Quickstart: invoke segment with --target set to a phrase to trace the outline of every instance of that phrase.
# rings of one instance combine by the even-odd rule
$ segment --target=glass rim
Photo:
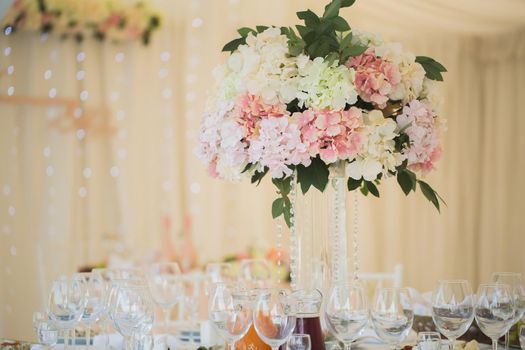
[[[461,284],[463,283],[470,284],[468,280],[466,279],[439,279],[437,282],[437,284],[447,283],[452,284]]]
[[[376,292],[387,291],[405,291],[410,293],[410,289],[407,287],[379,287],[381,288],[376,288]]]
[[[512,290],[511,286],[509,284],[498,282],[493,282],[491,283],[482,283],[479,285],[478,290],[484,288],[490,288],[501,287],[505,287],[511,290]]]

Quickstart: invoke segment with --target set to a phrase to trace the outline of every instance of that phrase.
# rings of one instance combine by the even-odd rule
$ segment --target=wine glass
[[[124,337],[126,350],[133,350],[134,340],[139,340],[151,332],[154,320],[154,305],[149,292],[147,284],[139,280],[129,280],[120,283],[113,289],[110,312],[116,330]]]
[[[521,325],[519,329],[519,339],[520,345],[522,350],[525,350],[525,325]]]
[[[436,332],[420,332],[418,333],[417,342],[417,346],[418,350],[440,350],[441,348],[441,338],[440,333]]]
[[[514,324],[520,320],[523,316],[525,312],[525,289],[524,284],[523,277],[521,273],[506,272],[497,272],[492,275],[492,281],[496,283],[501,283],[509,285],[512,290],[514,297],[515,310],[516,314],[513,323]],[[509,330],[505,335],[505,349],[507,350],[509,346]]]
[[[44,345],[46,348],[50,346],[56,345],[58,340],[58,331],[56,327],[46,314],[39,312],[33,312],[33,327],[37,335],[38,342]]]
[[[497,340],[509,330],[512,325],[515,318],[514,298],[511,289],[508,285],[496,283],[497,284],[481,284],[478,290],[477,301],[475,307],[475,317],[478,325],[482,332],[492,340],[492,346],[493,350],[497,350]]]
[[[463,335],[469,328],[474,318],[474,297],[469,282],[465,280],[443,280],[438,282],[437,286],[432,295],[432,318],[437,328],[443,335],[449,339],[451,348],[453,350],[456,339]]]
[[[261,259],[248,259],[241,261],[240,265],[239,274],[239,279],[245,284],[248,289],[259,289],[268,288],[271,277],[271,270],[268,264],[265,260]]]
[[[381,288],[377,290],[371,310],[371,320],[376,333],[381,340],[390,345],[395,349],[399,347],[409,333],[413,322],[413,308],[412,299],[408,290],[404,288]]]
[[[169,328],[169,324],[172,308],[176,305],[180,298],[181,294],[181,271],[177,263],[158,263],[150,266],[147,270],[147,277],[150,290],[154,301],[158,305],[163,309],[165,326],[167,332]]]
[[[48,299],[47,312],[49,317],[59,329],[64,330],[64,348],[67,349],[69,345],[69,332],[81,320],[86,304],[86,293],[85,286],[77,279],[67,276],[63,276],[52,282],[51,288]]]
[[[235,350],[235,342],[243,337],[248,331],[252,322],[252,312],[250,306],[250,296],[246,291],[236,290],[230,285],[223,283],[218,283],[210,296],[209,307],[208,311],[210,320],[219,334],[227,343],[230,350]]]
[[[287,290],[270,289],[260,292],[257,298],[253,315],[254,327],[260,338],[274,350],[278,349],[281,345],[285,343],[295,329],[296,321],[296,307],[294,299]]]
[[[344,345],[346,350],[350,349],[352,341],[358,337],[368,322],[368,313],[366,297],[364,290],[361,285],[354,283],[340,283],[332,286],[329,293],[328,300],[325,307],[325,317],[326,323],[329,329]]]
[[[292,334],[289,338],[286,344],[286,350],[311,350],[311,340],[309,335],[307,334]]]
[[[106,308],[106,304],[107,284],[99,273],[95,272],[96,273],[78,273],[73,275],[73,278],[79,280],[83,284],[86,291],[85,295],[86,299],[86,305],[82,317],[82,321],[85,325],[86,339],[86,347],[89,348],[91,340],[91,329],[94,324],[100,320],[104,313]]]

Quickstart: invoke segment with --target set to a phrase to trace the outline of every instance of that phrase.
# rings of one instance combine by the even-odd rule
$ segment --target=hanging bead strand
[[[290,223],[290,269],[291,287],[292,291],[297,290],[298,266],[298,243],[297,234],[295,226],[296,199],[296,183],[295,173],[293,173],[291,181],[291,185],[290,196],[291,200]]]
[[[353,196],[354,198],[353,219],[352,242],[353,248],[354,280],[359,281],[359,256],[358,251],[359,245],[358,247],[359,225],[359,200],[357,191],[354,191]]]

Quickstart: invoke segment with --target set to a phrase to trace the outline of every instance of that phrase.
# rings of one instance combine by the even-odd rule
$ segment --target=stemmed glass
[[[525,288],[522,273],[504,272],[497,272],[492,275],[492,281],[496,283],[501,283],[509,285],[512,291],[514,297],[515,311],[515,318],[513,324],[517,323],[523,316],[525,312]],[[509,330],[505,335],[505,349],[507,350],[509,347]]]
[[[513,324],[515,317],[514,299],[511,288],[508,285],[496,283],[497,284],[481,284],[478,290],[477,301],[475,307],[475,317],[478,325],[482,332],[492,340],[492,349],[497,350],[497,340],[506,333]]]
[[[181,296],[181,271],[177,263],[158,263],[150,266],[147,270],[147,278],[152,297],[156,304],[162,308],[165,318],[164,320],[165,324],[166,332],[168,331],[172,308],[177,304]]]
[[[71,277],[63,276],[52,282],[52,284],[48,299],[47,310],[48,315],[58,328],[64,331],[64,348],[67,349],[69,345],[69,331],[81,320],[86,304],[86,292],[84,284],[79,280]]]
[[[125,342],[125,349],[129,350],[133,349],[134,341],[140,341],[142,338],[150,333],[153,326],[154,318],[154,306],[146,282],[139,280],[129,280],[120,282],[114,287],[112,291],[110,311],[111,319],[113,320],[115,328],[124,338]]]
[[[286,350],[311,350],[311,340],[309,335],[307,334],[292,334],[289,338],[286,344]]]
[[[413,306],[412,299],[408,290],[403,288],[381,288],[377,290],[371,310],[371,319],[376,333],[381,340],[390,345],[395,349],[399,347],[409,333],[413,322]]]
[[[366,298],[364,290],[361,285],[354,283],[340,283],[332,286],[330,290],[327,303],[325,307],[325,317],[326,323],[330,331],[343,343],[346,350],[350,350],[352,341],[358,337],[368,322],[368,311]]]
[[[260,338],[274,350],[278,349],[281,345],[285,343],[295,329],[296,321],[296,307],[294,298],[286,290],[270,289],[262,292],[258,295],[253,315],[254,325],[256,331]]]
[[[53,322],[49,319],[47,315],[40,312],[33,312],[33,326],[36,333],[38,341],[46,347],[56,345],[58,340],[58,331]]]
[[[474,318],[474,297],[469,283],[465,280],[443,280],[438,282],[437,286],[432,295],[432,318],[437,328],[443,335],[449,339],[451,349],[453,350],[456,339],[463,335],[469,328]]]
[[[235,342],[243,337],[248,331],[252,323],[252,312],[250,306],[250,295],[244,291],[236,290],[230,285],[223,283],[218,283],[210,296],[209,307],[209,318],[221,337],[226,341],[230,350],[235,350]]]
[[[100,320],[106,310],[106,306],[107,284],[99,273],[78,273],[72,276],[77,279],[83,284],[86,291],[85,295],[86,299],[86,305],[82,316],[82,320],[85,325],[86,339],[86,347],[89,348],[91,340],[91,329],[94,324]]]
[[[212,293],[213,286],[218,283],[225,283],[229,284],[234,282],[234,275],[232,267],[230,263],[210,263],[206,265],[206,289],[205,291],[208,296]]]

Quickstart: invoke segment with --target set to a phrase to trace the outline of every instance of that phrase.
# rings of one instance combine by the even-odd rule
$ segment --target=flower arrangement
[[[86,37],[91,36],[101,40],[107,39],[118,42],[128,40],[141,39],[146,46],[149,42],[152,34],[160,25],[160,15],[148,6],[146,2],[138,1],[133,4],[129,4],[123,0],[77,0],[73,1],[63,0],[15,0],[5,17],[2,23],[4,31],[14,32],[18,30],[33,31],[39,31],[43,33],[55,33],[64,38],[72,37],[81,42]]]
[[[359,190],[364,194],[380,195],[377,187],[384,178],[395,177],[406,196],[419,187],[424,195],[439,211],[441,198],[421,177],[433,169],[442,152],[440,138],[445,122],[438,116],[439,98],[435,83],[443,80],[442,73],[447,70],[434,59],[404,51],[400,44],[387,42],[376,36],[353,29],[339,13],[341,8],[350,7],[356,0],[333,0],[325,8],[323,16],[319,16],[310,10],[298,12],[298,17],[305,23],[294,27],[262,27],[238,29],[240,37],[226,44],[222,50],[231,53],[226,62],[215,69],[216,86],[207,103],[201,126],[198,155],[208,168],[212,177],[238,181],[244,175],[251,175],[251,182],[259,184],[266,174],[270,174],[280,196],[271,206],[274,219],[282,215],[289,226],[291,205],[289,197],[293,173],[304,194],[313,186],[323,192],[329,180],[329,167],[341,164],[345,165],[349,191]]]

